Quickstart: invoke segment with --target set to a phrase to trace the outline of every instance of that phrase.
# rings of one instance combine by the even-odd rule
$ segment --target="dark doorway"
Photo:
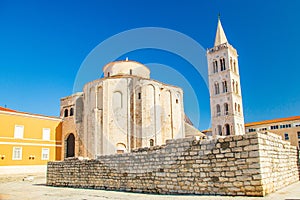
[[[75,138],[73,134],[71,133],[68,137],[66,141],[66,155],[67,159],[69,157],[74,157],[75,153]]]
[[[225,124],[225,127],[226,135],[230,135],[230,128],[229,124]]]

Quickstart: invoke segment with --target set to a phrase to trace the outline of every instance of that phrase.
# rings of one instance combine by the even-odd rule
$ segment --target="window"
[[[232,58],[230,58],[230,68],[233,69],[232,60]]]
[[[226,69],[225,62],[225,58],[221,58],[220,61],[221,67],[221,71],[227,70]]]
[[[225,124],[225,129],[226,135],[230,135],[230,128],[229,124]]]
[[[216,108],[217,116],[220,116],[221,115],[221,111],[219,103],[218,105],[217,103]]]
[[[24,134],[24,126],[22,125],[15,125],[14,134],[14,138],[17,138],[22,139]]]
[[[13,155],[12,160],[22,160],[22,147],[13,147]]]
[[[236,62],[234,60],[233,65],[233,69],[235,73],[237,72],[236,69]]]
[[[232,91],[235,92],[235,82],[236,81],[232,80]]]
[[[265,126],[264,128],[260,128],[259,131],[266,131],[267,129]]]
[[[298,138],[299,140],[300,138],[300,132],[297,132]]]
[[[236,94],[240,94],[239,93],[238,83],[236,81],[236,91],[235,89]]]
[[[138,99],[141,99],[141,93],[138,93]]]
[[[218,131],[218,135],[222,135],[222,126],[220,125],[217,126]]]
[[[150,141],[150,146],[154,146],[154,141],[155,140],[151,139],[150,139],[149,143]]]
[[[107,75],[107,77],[110,77],[110,72],[108,72]]]
[[[73,116],[74,114],[74,109],[72,107],[70,110],[70,116]]]
[[[217,73],[218,71],[218,64],[217,60],[214,60],[213,63],[213,73]]]
[[[229,108],[227,107],[229,107],[227,103],[225,103],[224,106],[224,114],[227,115],[229,114],[229,110],[228,112]]]
[[[215,94],[219,94],[220,93],[219,88],[219,83],[215,83]]]
[[[42,148],[42,153],[41,160],[49,160],[49,148]]]
[[[223,93],[226,93],[228,90],[227,85],[227,81],[223,81],[222,83],[223,87]]]
[[[239,103],[238,105],[238,110],[239,114],[241,112],[241,108]]]
[[[68,117],[68,109],[65,109],[64,112],[64,117]]]
[[[291,124],[283,124],[285,125],[280,125],[280,128],[291,128]]]
[[[237,103],[235,103],[235,111],[237,111]]]
[[[43,135],[42,136],[43,140],[50,140],[50,128],[43,128]]]
[[[274,126],[270,126],[271,131],[272,130],[280,128],[277,126],[279,125],[272,125]]]
[[[254,128],[250,128],[249,127],[248,132],[256,132],[256,129]]]
[[[132,75],[132,69],[130,69],[130,75]]]
[[[284,138],[285,140],[289,140],[289,136],[288,133],[284,133]]]
[[[178,104],[178,99],[176,99],[176,104]]]

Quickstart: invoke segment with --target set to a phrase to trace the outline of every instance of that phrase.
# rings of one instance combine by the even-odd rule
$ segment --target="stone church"
[[[165,144],[166,139],[184,138],[193,135],[201,135],[201,132],[194,128],[184,113],[183,92],[181,88],[150,79],[150,70],[144,65],[140,63],[126,59],[125,61],[117,61],[109,63],[103,67],[104,77],[100,79],[95,80],[84,85],[83,91],[61,99],[61,117],[63,118],[62,129],[62,138],[64,142],[62,149],[62,158],[82,156],[93,158],[102,155],[130,152],[131,149]]]

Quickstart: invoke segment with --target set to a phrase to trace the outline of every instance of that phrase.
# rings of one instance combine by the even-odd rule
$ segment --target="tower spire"
[[[218,20],[217,31],[216,33],[214,46],[217,46],[221,44],[226,43],[228,42],[224,31],[220,20],[220,13],[218,16]]]

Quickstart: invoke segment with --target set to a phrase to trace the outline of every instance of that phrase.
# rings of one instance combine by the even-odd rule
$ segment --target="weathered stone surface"
[[[227,136],[231,139],[226,138],[214,139],[202,141],[197,141],[190,138],[186,139],[168,140],[166,145],[137,149],[130,153],[114,155],[99,156],[97,160],[70,158],[60,162],[48,162],[47,185],[66,187],[76,187],[151,193],[168,194],[197,194],[263,196],[299,180],[297,163],[298,159],[297,154],[297,149],[278,137],[274,137],[273,134],[252,134],[249,135]],[[233,145],[230,148],[230,141],[235,141],[237,146]]]

